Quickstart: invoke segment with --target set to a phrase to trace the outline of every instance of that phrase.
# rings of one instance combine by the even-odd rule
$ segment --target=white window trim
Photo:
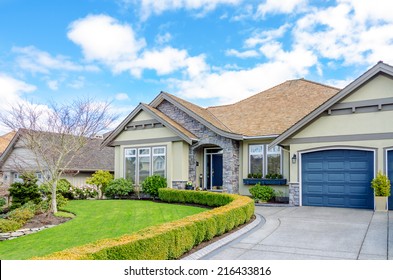
[[[273,155],[276,154],[280,155],[280,170],[279,174],[281,174],[282,176],[283,170],[283,149],[281,149],[281,147],[279,152],[273,152],[269,151],[268,146],[268,144],[264,144],[257,143],[253,144],[249,144],[248,147],[248,174],[252,173],[251,172],[251,163],[250,156],[253,155],[261,155],[261,153],[252,153],[251,150],[251,146],[262,146],[263,169],[263,173],[262,176],[265,177],[268,173],[267,174],[268,168],[268,161],[267,159],[269,155]]]
[[[167,175],[167,147],[165,146],[144,146],[140,147],[125,147],[123,151],[123,178],[125,178],[126,174],[126,159],[129,158],[135,158],[135,164],[136,168],[135,173],[135,180],[134,184],[140,184],[139,179],[139,159],[144,157],[148,157],[149,159],[149,175],[150,177],[153,173],[153,157],[156,156],[164,156],[165,158],[164,169],[164,176],[166,179]],[[164,153],[154,153],[154,148],[164,149]],[[144,149],[148,149],[150,153],[146,154],[140,154],[139,151]],[[127,155],[127,150],[135,150],[135,155]]]

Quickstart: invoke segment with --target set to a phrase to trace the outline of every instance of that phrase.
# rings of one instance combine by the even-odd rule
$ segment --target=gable
[[[376,137],[390,137],[393,130],[393,122],[387,121],[393,118],[393,79],[385,75],[379,74],[368,81],[360,87],[349,94],[339,102],[330,107],[317,118],[295,134],[289,139],[282,143],[303,143],[315,141],[321,142],[332,141],[338,141],[361,140],[372,139]]]

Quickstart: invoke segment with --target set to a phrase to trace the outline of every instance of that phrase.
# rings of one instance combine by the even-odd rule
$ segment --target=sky
[[[267,89],[288,80],[302,78],[325,84],[343,88],[379,61],[393,65],[393,0],[323,0],[319,1],[307,0],[159,0],[0,0],[0,110],[6,110],[15,103],[38,104],[45,106],[53,101],[60,103],[87,96],[92,97],[98,102],[111,101],[112,110],[120,114],[119,122],[141,102],[148,103],[163,90],[204,107],[232,103]]]

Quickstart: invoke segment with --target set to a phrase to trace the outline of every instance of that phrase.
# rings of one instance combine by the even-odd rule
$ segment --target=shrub
[[[254,199],[264,201],[264,202],[268,201],[274,197],[274,191],[271,187],[267,186],[261,186],[259,183],[257,184],[249,190]]]
[[[253,178],[252,174],[250,172],[247,176],[247,178],[251,179],[252,178]]]
[[[72,186],[70,182],[66,179],[63,178],[58,181],[57,186],[56,192],[64,197],[64,198],[69,199],[73,199]]]
[[[22,225],[19,223],[13,220],[4,219],[0,219],[0,232],[2,233],[6,232],[10,232],[18,230]]]
[[[33,211],[30,209],[21,207],[10,212],[9,213],[6,217],[10,220],[12,220],[22,225],[32,218],[34,217],[35,211]]]
[[[236,195],[211,193],[212,196],[223,197],[213,200],[223,203],[227,200],[228,204],[222,206],[205,212],[190,216],[177,221],[154,226],[141,230],[136,233],[112,239],[101,240],[93,243],[74,248],[72,248],[43,257],[37,259],[101,259],[131,260],[152,260],[175,259],[179,258],[186,252],[203,241],[211,240],[215,236],[223,232],[229,231],[233,228],[250,220],[254,212],[255,205],[251,199],[247,197]],[[174,202],[179,201],[190,201],[197,200],[202,201],[206,199],[202,192],[177,190],[162,188],[159,191],[160,200],[166,201],[166,197]]]
[[[82,185],[80,186],[73,186],[71,189],[72,194],[74,199],[79,199],[81,200],[89,198],[96,198],[98,194],[98,189],[96,186],[92,185]]]
[[[375,194],[375,196],[390,196],[390,188],[391,184],[387,176],[381,173],[383,172],[379,171],[378,171],[377,175],[371,182],[371,186],[374,190]]]
[[[154,198],[158,197],[158,189],[167,187],[167,182],[165,178],[158,175],[154,175],[147,177],[142,183],[142,191],[150,195]]]
[[[112,174],[108,171],[98,170],[90,177],[86,179],[86,183],[89,184],[95,185],[100,191],[100,197],[101,199],[104,193],[105,193],[106,189],[111,182],[112,182],[114,178]]]
[[[41,200],[41,195],[37,183],[37,179],[33,173],[25,173],[21,176],[24,182],[16,182],[11,185],[9,189],[9,192],[12,197],[12,202],[11,209],[15,209],[32,200],[37,205]]]
[[[2,207],[6,205],[6,199],[3,197],[1,197],[0,200],[0,207]]]
[[[120,198],[128,196],[132,193],[133,189],[132,184],[132,182],[126,179],[122,178],[120,178],[113,180],[107,187],[105,193],[106,196],[110,198]]]

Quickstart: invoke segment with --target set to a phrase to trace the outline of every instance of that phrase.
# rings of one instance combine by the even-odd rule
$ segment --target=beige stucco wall
[[[305,151],[324,149],[332,147],[338,147],[360,149],[370,149],[376,151],[375,158],[376,164],[374,169],[385,172],[385,148],[393,147],[393,139],[386,139],[364,140],[376,133],[393,133],[393,111],[382,111],[366,113],[358,113],[354,113],[343,115],[326,115],[317,119],[311,124],[304,128],[291,138],[282,143],[290,146],[290,157],[297,153],[298,160],[296,164],[290,163],[290,182],[294,183],[299,182],[299,167],[301,153]],[[383,76],[375,78],[343,100],[343,102],[349,102],[393,97],[393,80]],[[312,143],[304,143],[310,137],[324,137],[331,136],[340,137],[331,142],[326,139],[322,139],[314,138]],[[355,136],[356,138],[348,141],[347,135]],[[293,143],[300,140],[302,143]]]
[[[172,181],[184,181],[188,180],[188,149],[189,145],[184,141],[180,140],[169,141],[164,138],[180,138],[174,132],[166,127],[149,128],[123,131],[114,139],[114,143],[121,143],[115,147],[115,178],[119,178],[124,176],[124,150],[127,148],[150,147],[159,146],[166,146],[166,159],[167,163],[166,170],[168,187],[172,185]],[[146,112],[142,111],[129,123],[130,126],[134,122],[136,122],[153,119],[153,116]],[[145,139],[147,143],[143,143]],[[134,143],[129,141],[137,141]]]
[[[393,97],[393,90],[392,86],[393,84],[393,80],[387,76],[379,75],[364,85],[353,94],[345,98],[342,102],[350,102],[375,99]]]

